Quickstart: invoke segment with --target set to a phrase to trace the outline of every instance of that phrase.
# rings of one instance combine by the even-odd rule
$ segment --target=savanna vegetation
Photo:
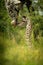
[[[31,37],[31,41],[34,47],[33,48],[29,48],[27,44],[26,46],[25,35],[26,27],[21,27],[17,26],[15,27],[11,25],[11,21],[12,21],[11,17],[9,15],[5,6],[5,1],[4,0],[0,0],[0,65],[43,65],[43,0],[37,0],[39,1],[35,0],[32,0],[32,4],[33,2],[32,6],[34,7],[34,11],[28,12],[28,10],[25,4],[24,4],[22,12],[21,10],[20,10],[18,18],[18,21],[21,21],[22,16],[25,15],[25,16],[30,18],[31,19],[32,27]],[[31,11],[31,8],[30,9]]]

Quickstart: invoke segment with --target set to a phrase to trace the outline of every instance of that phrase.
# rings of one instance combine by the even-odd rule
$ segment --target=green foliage
[[[37,37],[39,34],[39,26],[40,25],[36,24],[33,32],[35,40],[36,39],[37,41]]]
[[[10,21],[11,21],[7,12],[6,7],[5,9],[5,4],[4,0],[0,0],[0,32],[6,32],[7,31],[7,27],[8,27]]]
[[[15,27],[11,26],[10,22],[11,20],[9,16],[5,7],[4,0],[0,0],[0,65],[43,65],[43,16],[41,16],[38,14],[34,14],[34,12],[32,12],[28,14],[27,15],[28,12],[27,8],[24,6],[25,7],[22,12],[21,10],[19,14],[21,15],[20,17],[19,15],[19,20],[20,22],[23,15],[26,15],[28,18],[30,14],[31,22],[32,20],[32,25],[33,29],[32,27],[32,32],[31,36],[32,42],[34,46],[35,47],[31,49],[27,48],[29,47],[25,45],[25,35],[24,37],[25,32],[25,28],[19,28],[18,26],[14,28]],[[42,4],[42,0],[41,0],[40,4],[42,7],[41,2]]]

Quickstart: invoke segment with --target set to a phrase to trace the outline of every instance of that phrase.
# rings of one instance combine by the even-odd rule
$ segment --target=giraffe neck
[[[26,30],[26,34],[25,32],[26,38],[26,43],[30,48],[32,46],[30,37],[31,35],[31,29],[32,31],[31,27],[32,29],[31,25],[31,21],[29,20],[27,21]]]

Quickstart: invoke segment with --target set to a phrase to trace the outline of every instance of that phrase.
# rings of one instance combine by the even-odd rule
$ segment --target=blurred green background
[[[33,5],[35,10],[33,13],[31,10],[31,13],[28,13],[27,7],[24,5],[24,7],[23,11],[20,11],[19,13],[21,16],[18,17],[18,20],[21,21],[21,19],[22,15],[27,15],[25,16],[30,17],[32,24],[32,28],[31,39],[32,43],[34,46],[35,47],[30,49],[27,45],[26,47],[25,40],[25,36],[24,38],[25,31],[25,27],[19,28],[21,27],[16,26],[15,29],[11,24],[12,19],[10,18],[8,13],[6,9],[4,0],[0,0],[0,65],[43,65],[43,11],[42,13],[43,9],[43,0],[39,0],[38,3],[34,3],[33,1]],[[25,14],[22,14],[23,12]],[[40,4],[40,9],[39,7]]]

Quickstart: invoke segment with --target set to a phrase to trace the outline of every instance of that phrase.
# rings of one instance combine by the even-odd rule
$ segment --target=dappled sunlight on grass
[[[15,38],[11,39],[8,40],[8,39],[5,40],[6,46],[6,47],[10,47],[18,45],[17,44],[15,40]]]
[[[15,58],[17,56],[16,60],[17,58],[19,62],[20,60],[23,61],[24,59],[24,62],[28,62],[26,61],[28,60],[32,61],[30,60],[39,61],[37,60],[41,58],[39,56],[41,55],[39,54],[40,50],[38,49],[30,49],[26,46],[18,46],[11,48],[7,48],[5,54],[5,58],[12,60],[14,59],[12,58]]]
[[[1,43],[3,41],[5,46],[5,50],[4,54],[5,62],[4,60],[5,64],[6,65],[10,65],[8,64],[12,65],[41,65],[42,62],[42,65],[43,65],[43,49],[42,51],[43,47],[41,50],[41,48],[37,48],[33,47],[35,48],[30,48],[24,44],[23,42],[22,40],[20,43],[23,43],[23,44],[18,45],[15,39],[16,38],[10,38],[12,39],[8,38],[10,39],[4,38],[2,36],[0,37]],[[22,37],[22,33],[20,34]],[[23,31],[19,31],[21,32]],[[3,38],[3,39],[2,40],[2,38]],[[41,64],[39,64],[39,63],[40,63]]]
[[[5,65],[43,65],[43,51],[42,50],[43,48],[42,47],[37,47],[38,46],[38,44],[43,46],[43,44],[41,43],[40,44],[34,41],[33,34],[31,35],[32,38],[31,39],[34,46],[34,48],[32,47],[32,48],[29,48],[29,46],[26,46],[26,44],[25,44],[25,29],[19,29],[19,28],[15,28],[15,31],[13,33],[15,34],[11,36],[11,38],[9,37],[8,38],[4,37],[4,35],[2,35],[0,37],[1,42],[3,42],[5,47],[4,49],[6,50],[4,51],[4,56],[3,56],[5,60],[4,60]],[[40,39],[40,42],[43,41],[43,39],[38,38]],[[35,44],[36,44],[36,47],[35,47]],[[19,31],[19,32],[18,32]],[[36,48],[37,47],[37,48]]]

